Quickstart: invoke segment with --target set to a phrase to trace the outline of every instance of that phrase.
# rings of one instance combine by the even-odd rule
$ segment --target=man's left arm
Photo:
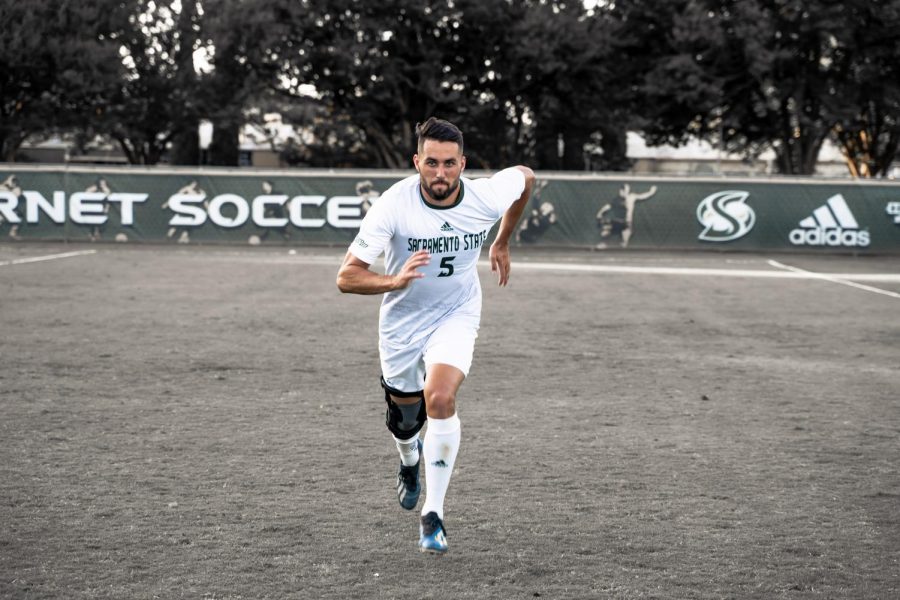
[[[521,217],[528,203],[535,181],[535,175],[530,168],[520,165],[515,167],[525,175],[525,187],[520,197],[512,203],[502,217],[496,238],[490,248],[489,254],[492,272],[498,273],[498,284],[503,287],[508,283],[510,271],[510,260],[509,243],[517,223]]]

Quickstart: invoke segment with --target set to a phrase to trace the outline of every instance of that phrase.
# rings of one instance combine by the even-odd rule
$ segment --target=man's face
[[[420,152],[413,156],[414,165],[419,173],[423,190],[432,200],[441,201],[451,196],[459,187],[460,177],[465,165],[465,157],[462,155],[458,143],[426,139]]]

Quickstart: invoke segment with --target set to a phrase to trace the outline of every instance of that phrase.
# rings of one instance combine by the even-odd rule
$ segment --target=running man
[[[493,225],[500,220],[499,230],[489,252],[491,266],[500,286],[507,286],[510,274],[509,243],[530,196],[535,177],[531,169],[522,165],[505,169],[490,177],[472,180],[461,176],[466,164],[462,132],[452,123],[432,117],[417,126],[418,146],[412,161],[418,173],[392,185],[368,211],[339,271],[336,284],[343,293],[383,294],[379,320],[379,348],[383,387],[387,404],[386,423],[399,451],[398,498],[403,509],[414,510],[420,496],[420,457],[424,459],[427,493],[421,513],[419,547],[423,552],[444,553],[448,548],[444,523],[444,501],[460,443],[460,422],[456,408],[457,393],[470,368],[481,315],[481,290],[476,267],[483,245]],[[385,275],[370,270],[370,265],[385,252]],[[418,434],[427,421],[428,426],[422,443]]]

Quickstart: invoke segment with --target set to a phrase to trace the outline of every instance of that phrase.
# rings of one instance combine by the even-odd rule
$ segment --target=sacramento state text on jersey
[[[452,236],[443,236],[432,238],[408,238],[408,252],[414,252],[425,249],[430,253],[459,252],[461,243],[460,237]],[[462,242],[463,250],[478,249],[482,246],[488,234],[488,229],[476,234],[465,234],[462,238]]]

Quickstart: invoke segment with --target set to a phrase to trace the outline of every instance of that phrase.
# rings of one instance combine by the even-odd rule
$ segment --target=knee
[[[450,417],[456,412],[455,403],[456,394],[451,386],[437,386],[429,387],[426,382],[425,394],[426,408],[428,416],[441,419]]]
[[[396,438],[403,440],[410,439],[418,433],[426,421],[427,417],[422,392],[403,392],[390,387],[382,377],[381,384],[385,393],[385,399],[387,404],[386,419],[386,426]]]

